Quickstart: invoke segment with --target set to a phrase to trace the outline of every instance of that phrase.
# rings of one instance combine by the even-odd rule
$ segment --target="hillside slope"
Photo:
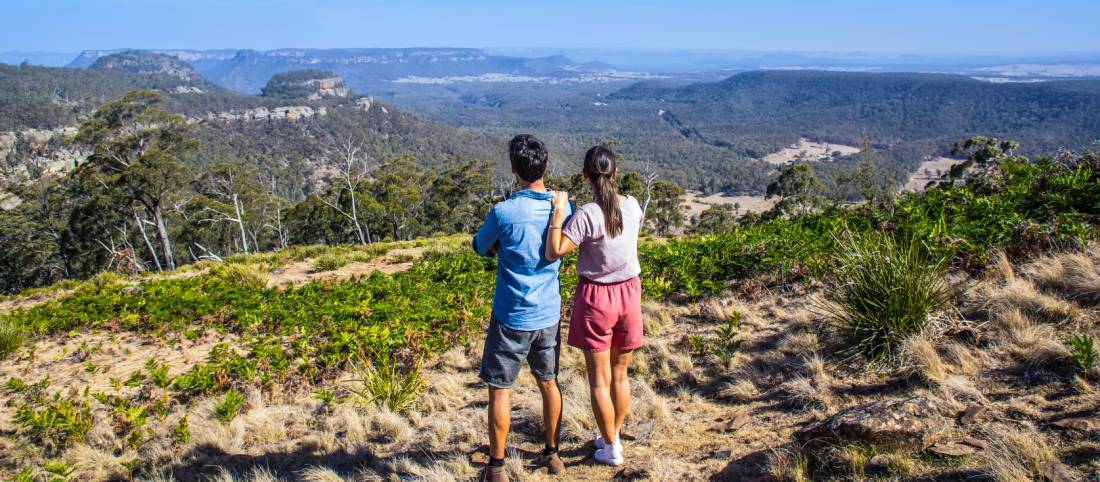
[[[1100,218],[1098,158],[1093,155],[1034,163],[1014,156],[998,159],[990,177],[901,197],[894,209],[837,208],[787,219],[771,219],[704,236],[641,240],[646,344],[634,353],[632,384],[635,402],[623,436],[630,465],[618,470],[591,461],[593,429],[581,352],[563,347],[560,377],[564,398],[562,454],[569,467],[565,480],[994,480],[1086,480],[1100,475],[1100,378],[1095,341],[1100,335],[1100,253],[1095,245]],[[112,273],[20,294],[0,304],[0,380],[0,433],[0,477],[45,478],[48,470],[91,480],[290,480],[470,480],[485,462],[484,389],[475,378],[496,275],[495,260],[472,254],[466,235],[360,246],[297,246],[273,252],[200,262],[175,272],[130,277]],[[515,392],[509,469],[517,480],[547,480],[546,474],[525,468],[541,445],[538,391],[525,372]],[[560,277],[565,301],[578,280],[574,259],[567,259]]]
[[[320,158],[327,138],[353,135],[364,144],[365,153],[377,161],[410,154],[429,167],[449,159],[479,159],[499,162],[503,157],[500,143],[494,138],[457,129],[364,97],[324,99],[290,99],[266,98],[229,93],[200,77],[186,64],[170,56],[130,52],[100,57],[90,69],[0,66],[0,133],[6,133],[0,147],[8,172],[22,172],[31,161],[49,164],[60,155],[70,167],[75,156],[60,134],[70,132],[98,106],[118,98],[133,89],[148,88],[163,91],[168,109],[194,119],[193,135],[201,141],[205,152],[239,152],[266,167],[284,166],[289,159],[309,164]],[[278,110],[308,113],[291,118],[267,114]],[[292,192],[302,193],[317,184],[293,186]],[[321,165],[312,165],[311,170],[325,168]]]

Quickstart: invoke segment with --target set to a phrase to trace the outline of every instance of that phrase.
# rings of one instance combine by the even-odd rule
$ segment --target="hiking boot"
[[[509,478],[505,467],[487,466],[482,471],[479,478],[479,482],[509,482]]]
[[[557,452],[546,455],[542,455],[535,460],[535,466],[539,468],[546,467],[550,475],[559,475],[565,472],[566,468],[563,462],[560,458]]]

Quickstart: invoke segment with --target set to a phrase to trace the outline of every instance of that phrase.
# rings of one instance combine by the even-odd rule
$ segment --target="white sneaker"
[[[594,441],[594,445],[597,449],[601,449],[605,447],[606,443],[602,435],[598,435],[595,439]]]
[[[594,458],[597,462],[608,465],[617,466],[622,465],[625,460],[623,454],[623,446],[618,442],[610,446],[605,443],[604,447],[596,450],[594,454]]]

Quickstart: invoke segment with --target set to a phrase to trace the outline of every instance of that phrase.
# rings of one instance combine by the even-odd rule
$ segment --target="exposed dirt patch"
[[[902,192],[921,192],[927,189],[928,183],[939,180],[950,171],[951,167],[965,161],[944,157],[937,157],[927,160],[925,160],[910,177],[906,184],[902,187]]]
[[[382,257],[366,262],[352,262],[334,270],[326,271],[317,271],[314,267],[316,259],[308,259],[303,261],[295,262],[274,271],[268,278],[268,287],[300,286],[315,281],[334,282],[370,274],[376,270],[385,274],[391,274],[407,270],[412,267],[412,261],[423,255],[425,248],[419,247],[392,250]]]
[[[848,155],[860,152],[858,147],[840,144],[833,144],[811,141],[801,137],[799,142],[774,153],[768,155],[763,158],[766,163],[777,165],[785,165],[797,161],[816,161],[831,160],[834,152],[838,152],[842,155]]]
[[[728,205],[736,208],[739,215],[749,212],[761,212],[769,210],[776,204],[777,199],[766,199],[761,195],[757,196],[745,195],[730,196],[723,193],[718,193],[705,196],[700,192],[694,191],[688,191],[686,198],[687,212],[689,217],[698,215],[708,208],[717,205]]]

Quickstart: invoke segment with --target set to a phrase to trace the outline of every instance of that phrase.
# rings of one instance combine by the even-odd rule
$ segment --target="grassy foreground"
[[[239,417],[271,401],[305,397],[316,402],[310,409],[329,416],[344,407],[374,406],[380,413],[375,430],[394,431],[388,447],[407,436],[396,420],[438,410],[439,389],[431,387],[431,366],[468,370],[471,363],[451,360],[456,352],[475,357],[481,326],[488,318],[496,261],[470,253],[466,237],[454,237],[366,247],[304,247],[189,266],[179,272],[128,278],[106,273],[84,282],[71,282],[4,300],[12,306],[0,316],[0,343],[7,360],[24,367],[47,366],[73,359],[84,374],[64,377],[28,369],[34,378],[14,374],[3,381],[8,408],[0,427],[7,436],[0,476],[42,480],[86,474],[72,453],[99,442],[98,424],[108,423],[116,475],[151,477],[166,459],[191,467],[164,451],[192,453],[198,429],[186,413],[210,413],[201,430],[231,427]],[[852,256],[836,256],[837,244],[883,232],[912,249],[902,257],[916,265],[941,263],[962,276],[983,271],[1000,249],[1019,262],[1056,249],[1082,249],[1094,236],[1100,210],[1100,184],[1094,165],[1005,161],[997,190],[977,185],[959,185],[902,198],[892,209],[835,208],[790,219],[772,219],[714,235],[644,241],[641,253],[648,320],[658,348],[639,369],[644,384],[691,401],[691,393],[755,402],[763,386],[798,413],[826,412],[859,398],[839,396],[825,365],[849,366],[854,358],[831,355],[858,343],[843,326],[845,316],[860,320],[860,329],[875,334],[868,349],[853,353],[890,359],[889,373],[913,373],[932,386],[941,386],[949,376],[914,336],[932,336],[943,327],[929,322],[948,311],[944,295],[929,296],[902,334],[874,316],[876,308],[855,302],[828,317],[804,301],[797,308],[795,339],[781,360],[747,362],[779,369],[780,381],[727,372],[756,344],[750,330],[777,330],[744,309],[729,308],[747,301],[777,303],[774,292],[804,293],[845,280],[838,263],[852,264]],[[1047,317],[1052,324],[1071,323],[1082,338],[1095,332],[1091,315],[1080,313],[1091,295],[1086,280],[1083,297],[1066,306],[1036,294],[1022,316]],[[134,361],[141,348],[119,348],[122,339],[195,351],[177,360],[150,355],[132,367],[104,365],[104,352]],[[980,316],[1000,320],[1019,308],[1002,287],[973,299]],[[654,420],[666,420],[659,392],[643,405]],[[562,277],[566,303],[577,278],[569,259]],[[1009,339],[1024,360],[1043,355],[1022,341]],[[866,296],[892,298],[888,277]],[[658,337],[663,328],[687,341],[682,348]],[[837,329],[816,333],[806,322],[812,318]],[[717,325],[703,329],[668,326],[702,321]],[[1019,328],[1004,328],[998,336],[1024,337]],[[1088,360],[1086,342],[1073,351]],[[576,438],[585,426],[576,413]],[[890,270],[890,256],[877,267]],[[377,472],[404,473],[394,466]],[[1069,352],[1046,346],[1060,357]],[[818,341],[835,335],[835,344]],[[931,353],[945,349],[933,342]]]

